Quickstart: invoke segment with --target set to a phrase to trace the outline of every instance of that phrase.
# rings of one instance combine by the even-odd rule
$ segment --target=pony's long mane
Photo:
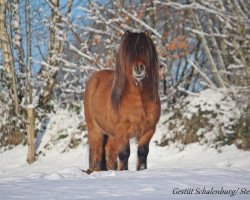
[[[155,46],[153,42],[149,36],[149,32],[147,31],[139,33],[133,33],[127,30],[122,37],[122,40],[117,54],[116,63],[115,76],[112,89],[112,94],[111,98],[112,100],[112,104],[115,109],[118,109],[122,98],[126,91],[126,86],[128,81],[128,77],[127,69],[132,62],[136,60],[140,60],[144,62],[148,71],[147,77],[148,81],[150,81],[153,93],[152,97],[155,102],[158,95],[158,58]]]

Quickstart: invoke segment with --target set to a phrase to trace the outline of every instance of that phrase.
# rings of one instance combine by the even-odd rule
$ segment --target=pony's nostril
[[[139,71],[139,66],[137,65],[135,65],[135,72],[138,73]]]
[[[145,68],[145,65],[141,64],[140,67],[140,72],[144,72]]]
[[[140,65],[136,65],[134,66],[134,70],[135,74],[139,75],[144,74],[145,70],[145,66],[142,64]]]

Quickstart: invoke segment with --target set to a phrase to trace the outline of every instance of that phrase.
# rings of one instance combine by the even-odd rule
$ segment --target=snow
[[[87,168],[88,152],[88,146],[82,145],[63,153],[59,150],[55,148],[46,151],[46,156],[40,156],[38,160],[34,164],[30,165],[26,163],[26,157],[27,147],[20,145],[11,150],[2,152],[0,156],[1,163],[0,168],[0,191],[2,199],[98,199],[101,197],[103,199],[169,199],[229,199],[234,190],[238,190],[234,196],[238,199],[249,199],[249,194],[239,194],[250,190],[250,152],[237,149],[235,146],[225,146],[218,150],[197,143],[188,145],[181,149],[174,144],[163,147],[156,146],[154,142],[159,136],[159,129],[151,142],[148,160],[148,170],[140,171],[135,171],[136,155],[136,144],[132,139],[131,144],[131,154],[129,162],[129,171],[114,171],[96,172],[88,175],[81,170]],[[231,194],[195,194],[203,191],[208,193],[212,191],[231,191]],[[193,194],[173,194],[173,191],[179,193],[191,191],[193,188]]]
[[[97,172],[90,175],[83,174],[79,168],[71,167],[48,174],[44,173],[36,173],[26,177],[15,177],[5,178],[0,180],[0,190],[2,199],[101,199],[144,199],[189,199],[228,199],[231,197],[238,199],[249,199],[249,194],[245,194],[249,189],[249,180],[250,176],[249,172],[242,170],[210,169],[206,168],[180,169],[151,169],[139,172],[131,171],[125,171],[119,172],[115,171]]]
[[[231,89],[218,88],[216,89],[209,88],[202,91],[197,95],[188,94],[187,98],[180,99],[179,102],[175,103],[174,108],[175,111],[167,113],[161,118],[160,125],[163,135],[162,142],[166,139],[175,140],[176,135],[180,134],[185,135],[193,131],[193,134],[197,135],[200,143],[205,143],[211,146],[215,146],[223,144],[228,142],[228,138],[235,135],[236,131],[234,127],[236,127],[245,112],[245,108],[236,101],[237,92],[233,88]],[[224,140],[219,137],[223,135],[225,137]],[[160,139],[158,143],[161,143]]]

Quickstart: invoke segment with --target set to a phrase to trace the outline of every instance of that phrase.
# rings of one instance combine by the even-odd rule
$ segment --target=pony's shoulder
[[[98,71],[92,74],[91,77],[90,77],[88,82],[96,82],[96,84],[99,84],[101,82],[109,82],[111,81],[112,83],[113,79],[115,73],[114,70],[107,69],[103,69],[103,70]]]

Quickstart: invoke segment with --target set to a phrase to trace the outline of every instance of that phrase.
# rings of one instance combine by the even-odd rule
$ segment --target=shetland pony
[[[156,125],[160,116],[160,101],[158,93],[158,70],[159,66],[157,53],[148,31],[137,33],[126,31],[122,37],[116,60],[116,66],[115,70],[101,70],[92,75],[87,83],[84,98],[84,109],[88,133],[89,151],[89,166],[91,171],[110,170],[128,170],[128,160],[130,153],[130,138],[136,137],[138,144],[138,157],[136,169],[139,170],[147,169],[147,157],[149,150],[149,143],[155,131]]]

